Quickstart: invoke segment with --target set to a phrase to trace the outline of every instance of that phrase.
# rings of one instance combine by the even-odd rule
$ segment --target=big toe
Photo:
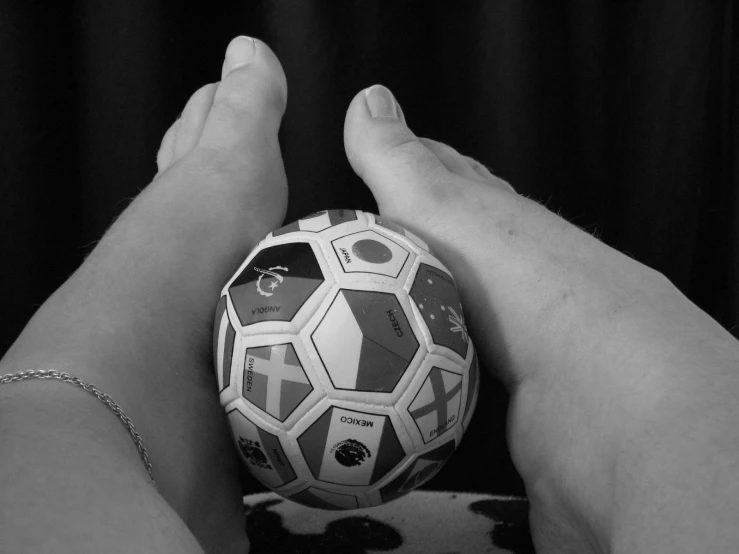
[[[208,235],[230,252],[238,252],[240,257],[253,244],[282,222],[287,202],[287,186],[278,139],[278,132],[287,102],[287,83],[281,64],[270,48],[260,40],[242,36],[232,40],[226,51],[219,84],[205,87],[193,96],[181,118],[174,150],[177,161],[154,182],[149,192],[151,209],[174,203],[177,208],[168,210],[173,216],[167,224],[180,237],[180,229],[208,229]],[[237,228],[240,239],[233,244],[229,241]]]
[[[286,102],[286,79],[279,62],[267,45],[258,40],[238,36],[227,49],[220,82],[214,92],[210,86],[195,102],[197,109],[186,110],[181,121],[188,119],[189,124],[179,123],[177,133],[188,128],[188,136],[200,133],[196,140],[188,138],[191,149],[158,175],[151,185],[146,187],[115,223],[93,257],[106,259],[111,274],[116,274],[118,266],[126,260],[125,251],[138,260],[137,269],[147,275],[161,275],[159,281],[150,280],[145,284],[151,289],[179,287],[175,294],[158,296],[161,302],[173,302],[175,297],[193,298],[187,305],[206,321],[212,314],[212,299],[252,247],[283,220],[287,203],[287,184],[278,141],[278,132]],[[207,257],[208,263],[192,264]],[[172,141],[172,133],[168,133],[165,142]],[[169,306],[161,313],[172,313]],[[140,284],[131,287],[138,293]],[[165,143],[162,150],[170,151]]]
[[[480,170],[483,166],[444,144],[425,138],[418,138],[407,125],[401,108],[391,92],[381,85],[375,85],[357,94],[348,108],[344,130],[344,140],[347,156],[354,170],[370,188],[378,204],[380,213],[415,231],[428,232],[431,227],[439,229],[439,223],[449,219],[450,206],[478,191],[489,194],[488,189],[510,193],[512,189],[508,184],[488,172]],[[443,210],[446,215],[440,218],[439,213]]]
[[[456,187],[442,161],[407,126],[401,109],[391,92],[383,86],[375,85],[357,94],[348,108],[344,129],[344,142],[348,159],[354,170],[370,188],[382,214],[408,223],[423,213],[427,213],[429,206],[422,209],[414,207],[419,198],[439,203]]]
[[[198,146],[219,149],[238,147],[243,151],[254,151],[254,146],[261,147],[260,141],[267,139],[275,141],[287,100],[287,84],[284,72],[277,57],[265,43],[257,39],[241,36],[232,40],[227,49],[222,70],[222,78],[213,98],[213,104],[204,126]],[[252,132],[256,126],[260,129],[259,133]]]

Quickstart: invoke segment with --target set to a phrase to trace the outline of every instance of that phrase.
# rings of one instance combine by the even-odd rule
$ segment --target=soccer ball
[[[475,408],[479,385],[477,358],[468,335],[458,294],[452,276],[419,237],[376,215],[352,210],[328,210],[311,215],[272,232],[256,246],[222,291],[216,311],[214,334],[214,358],[221,404],[225,408],[238,452],[253,476],[276,493],[305,505],[326,509],[351,509],[378,505],[400,497],[433,477],[457,447]]]

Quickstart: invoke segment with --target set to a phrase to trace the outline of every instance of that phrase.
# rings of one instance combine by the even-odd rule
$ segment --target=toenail
[[[253,38],[245,36],[239,36],[232,40],[227,49],[224,62],[223,73],[224,77],[235,69],[249,64],[254,60],[256,52],[256,43]]]
[[[396,102],[391,92],[385,87],[381,85],[375,85],[365,90],[366,101],[372,117],[376,119],[398,119],[398,111]]]

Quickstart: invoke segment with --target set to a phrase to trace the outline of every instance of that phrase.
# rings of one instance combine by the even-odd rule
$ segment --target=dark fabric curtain
[[[631,2],[617,0],[420,2],[248,0],[191,4],[169,0],[120,0],[65,2],[0,0],[0,236],[2,308],[0,352],[4,352],[36,308],[80,263],[112,220],[156,173],[155,156],[162,136],[196,88],[219,79],[224,48],[234,35],[245,34],[264,39],[278,54],[287,73],[290,100],[280,135],[290,187],[289,221],[321,208],[346,207],[375,211],[374,202],[345,159],[341,134],[345,111],[355,92],[376,82],[387,84],[397,95],[410,126],[420,135],[446,142],[485,163],[518,189],[622,251],[662,272],[690,298],[733,333],[739,324],[737,228],[737,18],[732,1],[674,0]],[[523,492],[505,447],[506,394],[491,378],[485,378],[477,414],[460,449],[430,487],[508,493]],[[251,491],[260,488],[247,478]]]

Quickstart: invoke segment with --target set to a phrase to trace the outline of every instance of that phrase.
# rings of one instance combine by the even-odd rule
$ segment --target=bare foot
[[[535,542],[541,552],[609,552],[610,530],[616,518],[616,462],[625,440],[644,441],[642,423],[680,379],[668,374],[664,359],[701,355],[716,346],[735,342],[722,328],[683,297],[664,276],[604,244],[529,199],[515,193],[509,185],[475,162],[445,145],[415,136],[406,125],[402,112],[387,89],[377,85],[358,94],[349,106],[345,124],[345,148],[351,165],[374,193],[381,213],[426,239],[454,274],[460,286],[470,328],[485,365],[507,384],[510,393],[509,440],[514,462],[523,477],[532,506],[531,516]],[[682,350],[680,337],[697,338]],[[474,417],[485,417],[483,406]]]

